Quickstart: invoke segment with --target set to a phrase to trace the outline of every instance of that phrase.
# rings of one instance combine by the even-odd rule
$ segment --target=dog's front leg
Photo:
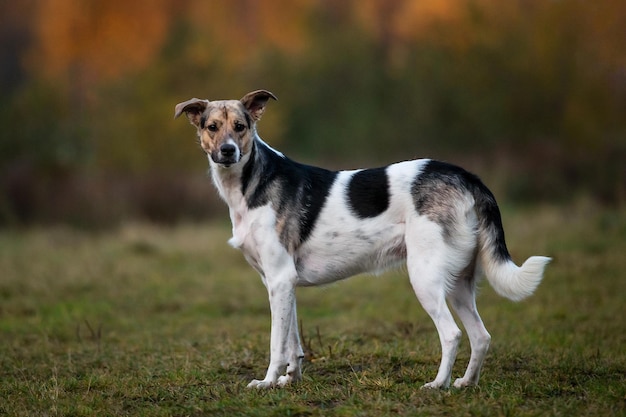
[[[248,388],[267,388],[286,385],[294,378],[288,374],[281,377],[290,365],[293,347],[292,323],[296,320],[295,313],[295,273],[283,273],[271,278],[266,277],[266,284],[269,296],[271,315],[270,356],[270,363],[265,378],[261,380],[253,380],[248,384]],[[299,362],[296,369],[291,369],[293,376],[300,377]],[[297,338],[297,326],[294,332]]]
[[[301,345],[298,329],[298,321],[297,316],[296,301],[294,296],[292,307],[291,324],[289,329],[288,342],[288,358],[289,362],[287,367],[286,374],[279,377],[276,385],[284,386],[293,382],[301,381],[302,377],[301,367],[304,356],[304,352]]]

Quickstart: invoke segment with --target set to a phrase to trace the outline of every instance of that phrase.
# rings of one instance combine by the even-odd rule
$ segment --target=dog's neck
[[[243,155],[237,163],[227,167],[221,165],[216,163],[209,157],[212,179],[222,199],[227,203],[229,207],[234,208],[240,206],[244,198],[242,184],[242,178],[245,169],[249,169],[258,162],[255,161],[258,157],[258,148],[260,140],[256,134],[250,151]]]
[[[244,164],[240,162],[229,167],[224,167],[211,161],[210,160],[211,174],[214,185],[215,185],[221,197],[229,206],[233,206],[239,200],[243,197],[241,190],[241,174]]]

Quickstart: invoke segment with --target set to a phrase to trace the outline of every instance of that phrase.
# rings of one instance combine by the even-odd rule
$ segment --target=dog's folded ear
[[[258,121],[264,113],[266,104],[270,98],[276,100],[277,100],[274,94],[268,91],[264,90],[257,90],[247,94],[240,100],[251,116],[253,120]]]
[[[175,106],[175,113],[174,118],[177,118],[184,112],[192,125],[198,127],[200,123],[201,116],[209,104],[209,100],[197,99],[196,97],[191,99],[180,103]]]

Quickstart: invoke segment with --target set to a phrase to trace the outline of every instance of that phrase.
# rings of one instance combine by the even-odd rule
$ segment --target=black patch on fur
[[[414,182],[411,190],[417,212],[428,217],[442,226],[446,239],[453,239],[454,225],[459,221],[455,219],[454,200],[469,192],[474,197],[480,229],[490,234],[493,238],[495,251],[494,256],[499,260],[507,260],[511,258],[506,246],[504,232],[500,212],[494,196],[477,176],[457,166],[443,162],[430,160],[425,166]]]
[[[255,162],[257,150],[256,141],[251,148],[250,156],[248,162],[244,166],[242,170],[241,181],[241,191],[244,196],[246,196],[246,200],[249,206],[252,204],[251,197],[246,195],[252,179],[252,175],[254,174],[254,169],[257,164]],[[263,204],[256,203],[253,207],[258,207]]]
[[[294,250],[309,237],[337,175],[337,172],[298,163],[279,155],[261,142],[255,141],[253,145],[250,158],[243,169],[241,181],[241,188],[250,209],[272,203],[276,212],[277,221],[283,224],[280,240],[288,250]]]
[[[388,178],[386,172],[386,167],[381,168],[367,169],[360,171],[353,175],[348,186],[348,204],[354,214],[360,218],[366,218],[375,217],[386,211],[389,205],[389,189]]]

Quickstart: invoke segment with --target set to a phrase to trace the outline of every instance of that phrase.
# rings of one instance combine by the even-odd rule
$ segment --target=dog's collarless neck
[[[258,144],[256,138],[252,143],[252,144],[248,159],[245,163],[242,169],[241,178],[241,191],[244,196],[250,185],[252,179],[255,175],[255,168],[258,164],[257,160],[258,158]]]

